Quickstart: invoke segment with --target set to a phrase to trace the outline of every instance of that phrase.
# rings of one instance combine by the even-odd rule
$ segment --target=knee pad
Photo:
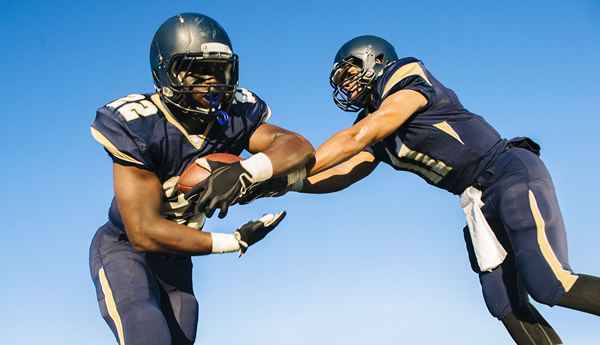
[[[562,286],[550,269],[545,263],[540,263],[539,255],[526,253],[519,256],[520,265],[519,266],[519,271],[524,282],[528,293],[536,302],[551,306],[556,305],[565,292]]]
[[[560,299],[563,295],[562,293],[557,296],[555,292],[553,291],[541,291],[529,290],[530,295],[536,302],[550,306],[553,306],[557,304]]]

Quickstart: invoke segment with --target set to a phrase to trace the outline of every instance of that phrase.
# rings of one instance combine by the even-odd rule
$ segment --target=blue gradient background
[[[90,136],[88,128],[98,106],[126,94],[153,90],[147,53],[154,30],[169,16],[186,10],[206,13],[218,20],[228,31],[241,60],[241,85],[252,89],[269,102],[274,114],[272,122],[302,133],[316,145],[354,120],[332,104],[327,79],[333,56],[341,44],[356,35],[374,33],[394,43],[400,55],[420,57],[437,78],[456,91],[467,108],[486,117],[504,136],[529,135],[543,144],[543,157],[553,174],[568,230],[572,266],[578,272],[600,274],[598,246],[598,154],[600,55],[600,3],[596,1],[522,1],[486,2],[374,1],[58,1],[4,0],[0,30],[3,34],[1,95],[3,108],[0,130],[0,154],[2,158],[0,278],[2,344],[112,344],[114,338],[100,317],[88,271],[88,247],[92,234],[105,220],[112,193],[110,160]],[[398,173],[383,165],[366,180],[341,193],[324,196],[292,195],[231,210],[228,219],[209,221],[208,230],[229,231],[251,217],[284,207],[290,212],[285,224],[241,260],[234,255],[195,258],[194,283],[201,307],[197,344],[411,344],[512,344],[501,325],[487,314],[477,278],[468,267],[461,231],[464,220],[456,198],[427,185],[414,175]],[[569,345],[598,344],[600,320],[577,312],[539,307]]]

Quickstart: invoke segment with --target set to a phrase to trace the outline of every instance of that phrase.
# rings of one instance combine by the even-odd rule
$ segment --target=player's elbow
[[[360,131],[349,130],[345,135],[346,140],[343,141],[342,149],[344,152],[344,154],[352,156],[360,152],[367,146],[371,144],[371,140]]]
[[[308,162],[314,158],[315,152],[314,148],[308,140],[302,136],[296,134],[295,139],[297,143],[297,149],[295,153],[296,159],[304,164]]]
[[[289,133],[281,134],[281,140],[282,146],[287,148],[286,156],[286,160],[289,165],[294,166],[301,166],[305,165],[314,158],[315,151],[311,143],[307,139],[300,135],[295,133]]]
[[[135,251],[140,252],[151,252],[155,251],[155,247],[153,243],[148,237],[136,235],[137,236],[129,236],[130,238],[130,243]]]
[[[130,242],[133,248],[136,252],[155,252],[159,249],[158,248],[154,243],[154,242],[148,239],[138,239],[134,240],[131,240]]]
[[[144,226],[140,224],[141,225],[137,225],[126,227],[127,235],[130,243],[134,250],[138,252],[152,252],[157,251],[157,247],[155,243],[149,235]]]
[[[366,147],[384,138],[379,138],[379,134],[377,130],[375,130],[374,126],[364,126],[358,130],[351,133],[351,140],[350,144],[353,148],[359,150],[357,151],[361,151]]]

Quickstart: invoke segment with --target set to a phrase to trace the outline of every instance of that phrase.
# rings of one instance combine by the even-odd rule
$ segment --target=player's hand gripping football
[[[211,175],[203,181],[198,184],[185,194],[186,199],[196,199],[196,210],[205,213],[207,217],[211,217],[217,208],[220,208],[219,218],[224,218],[228,211],[229,206],[235,203],[240,196],[245,194],[249,187],[253,184],[252,175],[242,167],[241,163],[237,162],[236,163],[228,164],[219,163],[212,171]]]
[[[257,220],[248,222],[237,229],[234,233],[234,235],[240,246],[240,256],[246,252],[250,246],[261,240],[270,232],[286,217],[286,211],[282,211],[275,214],[266,214]]]

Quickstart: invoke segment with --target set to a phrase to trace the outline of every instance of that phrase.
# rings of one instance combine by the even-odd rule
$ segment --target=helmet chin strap
[[[222,109],[222,103],[223,95],[215,92],[210,92],[205,95],[204,98],[209,104],[208,109],[198,108],[194,109],[183,106],[175,100],[173,100],[174,94],[173,90],[167,87],[156,89],[161,97],[173,112],[189,118],[190,117],[199,122],[206,123],[212,119],[216,119],[218,124],[222,126],[226,126],[229,124],[230,116],[226,110]],[[187,97],[191,98],[190,103],[196,102],[195,101],[190,94],[181,94],[177,97]]]

